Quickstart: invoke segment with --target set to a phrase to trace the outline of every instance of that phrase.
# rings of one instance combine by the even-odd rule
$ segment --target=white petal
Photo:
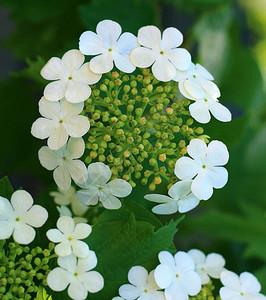
[[[186,292],[191,296],[193,296],[199,293],[201,289],[201,281],[200,277],[196,272],[192,271],[184,273],[180,279],[180,280]]]
[[[42,116],[49,119],[53,119],[56,117],[58,117],[59,119],[60,113],[60,106],[59,102],[53,102],[49,101],[44,97],[42,97],[39,102],[38,104],[39,106],[39,111]]]
[[[132,73],[136,68],[131,62],[129,58],[129,55],[117,53],[115,53],[117,52],[113,53],[113,57],[116,68],[117,68],[122,71],[126,73]]]
[[[248,272],[244,272],[240,274],[240,283],[242,288],[242,292],[245,293],[259,293],[261,289],[261,286],[259,282],[256,277],[252,274]]]
[[[144,196],[145,199],[153,202],[162,203],[167,203],[173,199],[169,197],[164,195],[156,194],[148,194]]]
[[[215,98],[219,98],[221,96],[219,88],[211,81],[201,78],[197,78],[201,86],[208,95]]]
[[[60,59],[56,57],[52,57],[45,65],[40,72],[42,77],[48,80],[55,80],[63,78],[66,76],[67,76],[64,64],[63,63]]]
[[[166,214],[172,214],[176,212],[177,212],[178,208],[177,201],[173,200],[172,200],[167,203],[161,204],[154,207],[153,207],[152,211],[153,213],[165,215]]]
[[[159,55],[158,53],[150,49],[142,47],[140,47],[133,50],[132,51],[130,55],[130,59],[133,65],[138,66],[136,67],[144,68],[148,67],[152,65]]]
[[[149,294],[151,290],[158,290],[160,289],[155,280],[154,274],[155,270],[153,270],[149,273],[148,278],[148,284],[147,289],[149,290]]]
[[[47,281],[48,285],[52,290],[57,291],[63,291],[68,285],[71,282],[72,278],[73,275],[66,271],[61,268],[57,267],[50,272],[47,277]]]
[[[104,53],[97,56],[91,59],[90,63],[90,67],[93,72],[100,74],[106,73],[110,72],[113,68],[113,57],[111,52],[109,51],[104,52]]]
[[[161,251],[158,255],[159,260],[161,264],[167,265],[170,269],[174,267],[175,265],[175,261],[173,256],[170,252],[166,251]]]
[[[23,221],[31,226],[39,228],[40,227],[45,223],[48,218],[48,213],[46,209],[39,205],[33,205],[25,214],[23,217]]]
[[[191,186],[192,192],[198,199],[203,200],[207,200],[212,196],[213,192],[212,182],[211,181],[206,171],[201,171],[196,177],[193,181]]]
[[[63,257],[64,257],[68,256],[72,254],[72,251],[71,246],[69,241],[65,239],[66,240],[64,240],[60,243],[55,246],[55,252],[58,256]]]
[[[75,159],[79,158],[83,155],[85,148],[85,144],[83,139],[81,138],[70,138],[68,143],[67,150],[69,155],[71,159]]]
[[[71,243],[71,244],[73,252],[73,255],[80,258],[84,258],[88,256],[89,252],[89,248],[87,244],[86,243],[82,241],[77,240]]]
[[[145,26],[141,28],[140,28],[138,32],[138,42],[142,45],[151,49],[157,50],[160,51],[161,49],[161,33],[159,29],[155,26]]]
[[[98,202],[98,189],[94,188],[90,188],[92,189],[82,190],[81,190],[77,192],[77,196],[79,200],[80,201],[84,204],[89,206],[92,205],[96,205]]]
[[[170,28],[165,29],[162,36],[162,50],[165,50],[174,48],[178,47],[182,44],[183,40],[183,36],[181,32],[177,29],[173,27],[168,27]]]
[[[14,192],[11,197],[11,203],[16,213],[18,213],[21,215],[23,215],[32,207],[33,203],[33,199],[31,195],[27,192],[23,190],[19,190],[15,192]]]
[[[90,234],[92,230],[91,226],[89,224],[81,223],[76,225],[74,231],[72,235],[73,238],[78,239],[83,239],[87,238]]]
[[[195,66],[191,61],[189,68],[187,70],[183,71],[182,71],[178,69],[177,70],[176,77],[175,75],[174,81],[175,81],[179,82],[187,79],[192,77],[194,73],[195,67]]]
[[[80,160],[73,160],[67,164],[69,165],[67,166],[70,174],[74,181],[77,182],[83,183],[87,178],[87,169],[84,163]]]
[[[59,243],[63,241],[64,240],[64,236],[60,230],[56,229],[49,229],[46,233],[47,236],[49,240],[55,243]]]
[[[208,255],[207,254],[205,268],[209,275],[214,278],[220,278],[220,274],[223,269],[225,264],[225,260],[222,256],[222,255],[216,253],[212,253]]]
[[[136,299],[141,295],[142,291],[142,289],[138,287],[136,287],[130,284],[123,284],[119,289],[119,295],[124,298],[128,300],[132,300]]]
[[[47,85],[44,90],[44,96],[47,100],[52,101],[57,101],[61,99],[65,96],[65,92],[67,87],[67,82],[64,80],[59,80],[52,82]]]
[[[100,74],[97,74],[91,71],[89,62],[87,62],[79,68],[76,72],[72,74],[72,78],[76,81],[79,81],[86,84],[94,84],[98,82],[100,80],[101,76]]]
[[[0,232],[0,240],[4,240],[9,238],[12,234],[14,230],[16,223],[15,225],[15,221],[4,220],[0,220],[1,231]],[[0,216],[1,219],[3,217],[1,216]]]
[[[38,151],[38,155],[40,162],[42,166],[49,170],[52,170],[56,168],[59,164],[59,159],[56,152],[51,150],[46,146],[44,146]]]
[[[240,292],[230,288],[224,287],[222,287],[219,292],[220,294],[221,299],[224,300],[228,299],[229,300],[243,300],[243,298],[240,294]]]
[[[191,185],[192,181],[190,180],[183,180],[185,181],[180,181],[176,183],[172,186],[170,188],[168,192],[168,193],[172,198],[177,200],[186,197],[191,191]]]
[[[64,146],[67,143],[68,135],[65,129],[62,125],[63,124],[58,124],[58,126],[54,128],[50,134],[50,135],[47,142],[48,146],[51,150],[58,150]]]
[[[0,196],[0,213],[1,217],[4,216],[2,217],[7,217],[7,219],[12,218],[14,215],[14,211],[12,206],[9,201],[5,198]]]
[[[61,108],[60,117],[64,120],[65,120],[71,117],[79,115],[82,111],[84,106],[84,103],[83,102],[79,103],[75,103],[75,104],[68,102],[65,98],[60,101],[60,110]],[[54,104],[58,104],[56,103],[51,103]]]
[[[129,55],[131,51],[135,48],[139,46],[137,40],[137,39],[132,33],[126,32],[119,37],[119,38],[115,46],[115,47],[118,51],[120,54]]]
[[[100,195],[99,200],[103,206],[107,209],[119,209],[121,207],[121,203],[119,199],[114,196],[110,194],[107,194],[103,192],[101,192]]]
[[[79,45],[80,50],[83,54],[88,55],[97,55],[101,53],[107,49],[107,47],[102,39],[95,33],[91,31],[86,31],[80,36]]]
[[[211,118],[211,116],[209,112],[209,108],[207,103],[203,100],[195,100],[197,101],[189,106],[189,110],[191,115],[197,122],[205,124],[209,122]]]
[[[145,287],[148,281],[148,272],[144,267],[140,266],[135,266],[131,268],[128,273],[128,281],[132,284],[138,287],[143,288]]]
[[[208,101],[208,105],[211,112],[214,117],[218,120],[224,122],[228,122],[232,120],[232,116],[230,111],[224,106],[220,103],[216,101]]]
[[[40,139],[44,139],[49,137],[59,124],[53,120],[42,118],[38,118],[32,125],[31,130],[31,134],[35,137]]]
[[[184,198],[178,201],[178,210],[180,213],[184,213],[189,211],[196,207],[199,203],[201,201],[197,198],[191,193],[191,194]]]
[[[182,300],[189,300],[187,292],[185,291],[183,287],[180,283],[181,282],[174,281],[170,286],[165,289],[165,294],[166,300],[171,300],[175,299]]]
[[[77,258],[75,256],[71,255],[64,257],[59,257],[57,261],[58,265],[63,268],[69,271],[70,273],[74,274],[75,270],[76,270],[77,262]]]
[[[84,101],[89,98],[89,97],[91,94],[91,88],[85,83],[74,80],[69,80],[68,83],[65,93],[65,97],[69,102],[74,103],[79,103]]]
[[[78,261],[77,267],[76,269],[79,274],[84,273],[91,270],[96,267],[97,263],[97,258],[95,252],[90,250],[88,256],[86,258],[80,259]]]
[[[71,178],[69,173],[67,169],[63,166],[60,166],[56,168],[53,173],[53,177],[55,181],[59,188],[63,190],[67,190],[70,188],[71,184]]]
[[[111,46],[115,44],[121,34],[122,30],[120,25],[118,23],[111,20],[103,20],[97,24],[96,31],[97,33],[105,43]]]
[[[218,189],[224,187],[228,180],[228,173],[226,169],[222,167],[212,167],[211,169],[210,167],[208,174],[213,187]]]
[[[76,280],[71,282],[69,286],[67,291],[70,298],[74,300],[85,300],[87,298],[88,292],[84,285],[77,279]]]
[[[178,251],[174,256],[176,267],[177,272],[180,274],[182,274],[186,272],[193,271],[195,266],[193,259],[186,253],[182,251]]]
[[[200,163],[205,160],[206,155],[207,151],[207,147],[206,143],[199,139],[192,139],[187,147],[188,154],[195,160],[199,161]]]
[[[205,254],[201,251],[197,249],[192,249],[187,252],[192,258],[195,264],[196,265],[200,265],[204,263],[206,258]]]
[[[152,67],[152,72],[156,79],[157,79],[160,81],[166,82],[171,80],[175,77],[176,71],[176,69],[172,63],[163,55],[160,55],[162,56],[158,57]]]
[[[208,145],[207,154],[207,158],[206,163],[211,166],[224,166],[222,165],[228,164],[227,163],[229,159],[229,154],[226,145],[220,141],[214,140]]]
[[[36,234],[35,230],[30,226],[29,225],[18,222],[17,226],[15,228],[13,235],[14,240],[18,243],[21,244],[27,244],[31,243],[34,239]]]
[[[209,80],[214,80],[213,76],[207,71],[204,67],[197,63],[195,67],[196,67],[197,72],[197,76],[201,76],[201,77],[206,79]]]
[[[74,223],[73,219],[67,216],[62,216],[64,217],[60,217],[57,222],[57,228],[63,233],[68,236],[73,233],[75,224]]]
[[[87,133],[90,127],[90,123],[87,117],[83,116],[74,116],[68,119],[67,120],[67,121],[63,123],[63,125],[66,131],[69,136],[77,138],[81,137]]]
[[[110,169],[108,166],[101,162],[97,162],[95,163],[91,163],[88,167],[88,175],[91,181],[101,185],[105,184],[111,177],[112,174]]]
[[[171,269],[166,265],[165,264],[161,264],[156,267],[154,275],[156,283],[157,283],[160,288],[167,288],[171,283],[173,279],[173,273]]]
[[[104,280],[100,273],[95,271],[91,271],[81,275],[80,277],[87,290],[91,293],[96,293],[101,290],[104,286]]]
[[[197,163],[195,163],[195,161],[188,157],[181,157],[176,161],[175,168],[174,172],[176,176],[180,179],[192,179],[199,171],[199,167]]]
[[[204,90],[203,90],[198,81],[198,80],[193,77],[192,77],[185,80],[184,85],[184,87],[188,93],[192,96],[192,98],[200,99],[204,98],[205,94]]]
[[[111,194],[118,197],[124,197],[128,196],[131,192],[132,191],[132,187],[127,181],[120,179],[115,179],[111,181],[106,185],[109,187],[110,191]]]
[[[178,49],[172,49],[167,51],[165,55],[177,69],[182,70],[180,71],[189,69],[191,62],[191,56],[189,52],[185,49],[181,48],[176,48]],[[174,73],[174,76],[171,78],[173,79],[175,75]]]
[[[181,80],[178,85],[180,93],[185,97],[189,99],[196,100],[198,100],[194,98],[186,91],[188,90],[186,90],[184,85],[186,80]]]
[[[74,49],[68,51],[63,55],[62,59],[62,63],[63,62],[68,74],[72,75],[72,72],[76,71],[83,63],[85,59],[84,55],[78,50]]]
[[[225,287],[230,288],[232,289],[240,292],[241,288],[240,281],[239,277],[233,272],[227,270],[223,270],[220,275],[220,279],[222,283]]]

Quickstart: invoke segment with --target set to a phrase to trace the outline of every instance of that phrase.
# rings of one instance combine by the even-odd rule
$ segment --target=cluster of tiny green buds
[[[48,264],[51,259],[58,256],[52,253],[55,246],[53,243],[50,243],[48,249],[44,249],[37,247],[31,249],[27,246],[19,245],[13,242],[7,243],[2,239],[0,247],[0,299],[5,300],[11,299],[13,300],[17,299],[22,300],[34,299],[36,296],[40,285],[47,285],[46,279],[49,272],[50,272],[50,268]]]
[[[93,86],[91,96],[85,103],[83,114],[89,118],[91,126],[86,139],[86,157],[85,162],[89,164],[97,161],[103,162],[111,168],[113,178],[122,178],[130,183],[134,188],[135,184],[134,179],[140,179],[142,184],[149,184],[149,189],[153,190],[164,180],[172,185],[176,180],[173,174],[174,166],[177,159],[185,155],[187,151],[186,147],[190,140],[197,137],[206,140],[202,128],[193,125],[194,121],[191,117],[188,108],[190,100],[177,100],[178,87],[176,82],[159,82],[148,69],[142,69],[140,75],[127,75],[121,72],[113,72],[104,75],[100,83]]]
[[[193,296],[189,297],[189,300],[220,300],[220,296],[214,296],[213,293],[215,289],[215,287],[212,282],[211,279],[207,284],[203,285],[201,290],[200,293],[195,296]]]

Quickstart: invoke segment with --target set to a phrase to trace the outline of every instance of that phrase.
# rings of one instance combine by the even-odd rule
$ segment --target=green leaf
[[[1,196],[5,198],[10,200],[11,197],[14,192],[13,188],[7,176],[3,177],[0,181],[0,196]]]
[[[41,286],[40,286],[37,293],[37,298],[36,296],[35,300],[52,300],[52,297],[48,295],[45,289]]]

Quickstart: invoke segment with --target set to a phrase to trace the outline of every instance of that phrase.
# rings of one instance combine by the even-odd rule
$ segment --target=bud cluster
[[[0,247],[0,299],[5,300],[12,299],[26,300],[35,298],[40,285],[47,285],[46,280],[47,276],[50,271],[48,263],[53,258],[57,255],[51,253],[55,245],[50,242],[48,249],[43,249],[39,247],[30,249],[28,246],[22,246],[13,242],[6,244],[2,239]]]
[[[159,82],[148,69],[141,69],[141,75],[127,75],[121,72],[114,72],[106,74],[99,83],[93,86],[90,98],[86,101],[83,113],[89,118],[91,125],[86,141],[87,155],[85,162],[89,164],[96,161],[104,162],[110,167],[114,178],[122,178],[130,183],[134,188],[135,184],[134,179],[142,178],[140,183],[145,184],[149,183],[149,189],[152,190],[165,179],[170,184],[174,183],[176,179],[172,176],[176,160],[186,154],[189,141],[194,138],[201,138],[205,141],[208,137],[203,135],[203,129],[194,125],[188,109],[190,100],[177,100],[178,87],[176,82]]]

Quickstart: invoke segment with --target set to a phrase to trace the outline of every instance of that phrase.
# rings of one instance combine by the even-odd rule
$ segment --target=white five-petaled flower
[[[12,194],[11,199],[11,204],[6,198],[0,197],[0,239],[5,239],[9,238],[12,234],[15,241],[20,244],[29,244],[34,240],[36,233],[33,227],[39,228],[45,223],[48,217],[48,213],[46,209],[38,205],[33,205],[33,200],[30,194],[23,190],[18,190]]]
[[[120,25],[116,22],[109,20],[104,20],[99,22],[96,28],[97,34],[91,31],[87,31],[83,33],[80,37],[79,47],[81,52],[86,55],[97,55],[96,57],[92,58],[90,62],[90,66],[92,71],[99,74],[106,73],[112,70],[114,65],[120,70],[127,73],[131,73],[135,70],[135,66],[131,62],[129,58],[129,54],[134,48],[138,47],[137,38],[133,34],[126,32],[121,35],[122,30]]]
[[[60,100],[65,97],[69,102],[76,103],[83,102],[89,97],[91,93],[91,89],[89,84],[94,84],[98,82],[101,77],[101,75],[93,73],[90,68],[90,64],[88,63],[83,64],[85,59],[84,55],[78,50],[73,49],[67,52],[63,55],[62,59],[55,57],[51,58],[43,68],[41,72],[42,77],[48,80],[56,80],[47,85],[44,90],[44,95],[47,100],[52,101],[56,101]]]
[[[133,64],[141,68],[145,68],[152,65],[152,73],[159,81],[170,81],[176,76],[176,68],[180,70],[185,70],[189,68],[191,61],[191,57],[188,51],[182,48],[177,48],[183,43],[183,35],[178,29],[171,27],[165,29],[162,35],[159,29],[154,26],[144,26],[138,30],[138,41],[141,46],[133,50],[130,55],[130,58]]]
[[[203,200],[207,200],[212,196],[213,192],[213,188],[221,188],[227,183],[228,177],[228,173],[226,169],[222,166],[227,163],[229,158],[229,154],[226,146],[222,142],[218,141],[212,141],[208,146],[202,140],[198,139],[192,139],[189,144],[187,148],[187,152],[193,158],[185,157],[180,158],[176,161],[175,170],[175,174],[179,179],[184,180],[189,179],[193,179],[191,187],[192,192],[198,199]]]
[[[58,150],[52,150],[45,146],[40,149],[38,153],[39,159],[42,166],[49,170],[54,170],[53,175],[55,181],[59,188],[63,190],[68,190],[71,185],[71,177],[76,182],[85,182],[87,178],[87,172],[85,164],[80,160],[76,160],[83,155],[85,148],[84,142],[82,138],[70,138],[67,144]]]
[[[74,221],[71,217],[63,216],[58,219],[57,224],[57,229],[51,229],[46,232],[47,236],[49,240],[55,243],[59,243],[55,247],[55,251],[58,256],[67,256],[72,254],[77,257],[84,258],[89,254],[89,249],[88,245],[84,242],[80,240],[88,237],[92,230],[90,225],[84,223],[80,223],[75,225]]]
[[[227,270],[223,270],[220,276],[221,281],[224,286],[220,290],[220,294],[221,300],[265,300],[266,298],[263,294],[260,294],[261,286],[259,282],[256,277],[252,274],[248,272],[243,272],[239,276],[233,272]]]
[[[193,195],[191,191],[191,186],[192,180],[183,180],[185,181],[180,181],[174,184],[168,191],[169,196],[162,195],[158,194],[149,194],[144,197],[147,200],[160,203],[164,203],[153,207],[152,211],[157,214],[172,214],[177,212],[184,213],[196,207],[200,200]]]
[[[210,279],[209,275],[210,276],[214,278],[220,278],[220,274],[224,269],[225,261],[223,257],[219,254],[215,253],[211,253],[206,256],[203,252],[197,249],[192,249],[188,251],[188,253],[192,258],[195,264],[195,270],[200,276],[202,285],[203,284],[207,284]]]
[[[199,293],[201,289],[201,281],[200,277],[194,270],[195,266],[193,261],[191,257],[186,253],[182,251],[178,251],[173,257],[170,253],[166,251],[159,252],[159,258],[160,264],[156,267],[154,277],[155,275],[155,280],[159,287],[165,289],[165,296],[167,300],[188,300],[188,295],[193,296]]]
[[[129,270],[128,275],[128,279],[131,284],[126,284],[122,285],[119,289],[119,293],[124,299],[131,300],[135,299],[144,300],[144,299],[151,300],[165,300],[164,293],[160,291],[160,287],[156,283],[154,277],[154,270],[148,274],[147,270],[141,266],[134,266]]]
[[[115,179],[107,183],[111,177],[112,174],[110,168],[102,162],[97,162],[89,165],[88,168],[88,178],[86,182],[82,184],[77,184],[83,189],[77,192],[77,196],[80,201],[86,205],[96,205],[99,201],[105,208],[110,209],[119,209],[121,206],[121,201],[116,197],[126,197],[131,193],[132,189],[131,185],[127,181],[120,179]]]
[[[104,280],[100,273],[96,271],[91,271],[97,264],[97,257],[93,251],[89,251],[89,255],[85,258],[77,258],[72,255],[64,257],[58,257],[58,263],[59,267],[55,268],[48,274],[47,281],[48,285],[52,290],[57,291],[62,291],[68,287],[68,290],[67,290],[69,297],[75,300],[83,300],[87,298],[88,292],[95,293],[99,291],[103,288],[104,284]]]
[[[50,195],[53,197],[56,204],[63,206],[71,205],[71,207],[72,211],[75,216],[82,216],[88,209],[89,208],[78,200],[77,195],[76,189],[72,186],[67,190],[64,190],[58,189],[58,193],[57,191],[50,192]]]
[[[33,124],[31,130],[32,135],[38,138],[43,139],[48,138],[48,147],[53,150],[57,150],[65,145],[69,136],[76,138],[80,138],[87,133],[90,127],[90,123],[87,117],[79,115],[83,109],[84,103],[78,103],[76,104],[70,103],[64,99],[60,100],[60,102],[51,102],[42,97],[39,103],[39,108],[40,112],[43,117],[36,120]]]

